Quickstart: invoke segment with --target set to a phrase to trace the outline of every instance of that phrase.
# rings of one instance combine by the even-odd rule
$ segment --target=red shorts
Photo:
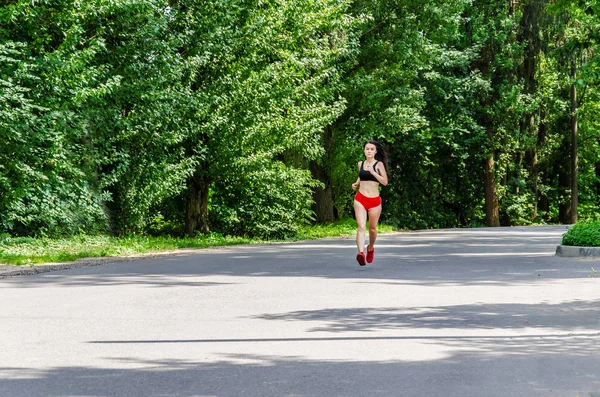
[[[382,201],[380,196],[372,197],[367,197],[358,192],[355,197],[356,202],[357,201],[367,210],[374,208],[381,205]]]

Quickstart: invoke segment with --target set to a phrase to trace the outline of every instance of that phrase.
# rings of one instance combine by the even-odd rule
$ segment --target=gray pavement
[[[0,281],[0,397],[71,396],[315,396],[533,396],[600,397],[600,282],[591,269],[600,267],[597,260],[553,256],[565,227],[523,227],[509,228],[444,230],[398,233],[379,236],[375,262],[362,268],[355,263],[354,239],[331,239],[299,243],[233,247],[180,253],[167,257],[144,259],[9,278]]]

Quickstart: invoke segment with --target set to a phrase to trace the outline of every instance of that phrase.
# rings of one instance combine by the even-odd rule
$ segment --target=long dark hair
[[[378,141],[374,140],[368,140],[363,144],[363,149],[365,148],[367,144],[371,144],[375,145],[376,149],[375,160],[382,162],[387,172],[388,168],[388,160],[387,155],[384,148],[383,147]]]

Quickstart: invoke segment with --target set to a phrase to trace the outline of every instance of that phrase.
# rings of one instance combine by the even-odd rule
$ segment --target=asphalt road
[[[379,236],[374,263],[362,268],[356,265],[354,239],[332,239],[300,243],[234,247],[181,253],[170,257],[146,259],[18,277],[0,280],[0,397],[117,396],[479,396],[492,397],[523,396],[600,397],[600,275],[596,277],[591,267],[600,267],[599,261],[553,256],[565,227],[512,228],[423,231]]]

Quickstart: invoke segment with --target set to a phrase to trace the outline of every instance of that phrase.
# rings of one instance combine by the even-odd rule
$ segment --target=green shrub
[[[563,245],[578,246],[600,246],[600,221],[595,221],[590,220],[579,222],[569,229],[563,236],[562,243]]]
[[[228,182],[218,181],[214,183],[209,207],[210,229],[227,235],[244,236],[269,240],[289,239],[297,235],[300,226],[307,224],[312,215],[310,208],[312,201],[311,189],[317,184],[311,179],[310,171],[289,167],[278,161],[264,161],[259,158],[253,163],[249,160],[244,164],[226,171]]]

